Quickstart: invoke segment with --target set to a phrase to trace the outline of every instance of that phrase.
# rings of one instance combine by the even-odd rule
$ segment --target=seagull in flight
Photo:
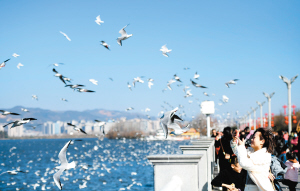
[[[70,85],[65,85],[65,87],[69,87],[75,91],[76,88],[80,87],[84,87],[84,85],[76,84],[75,85],[69,84]]]
[[[134,110],[134,108],[132,107],[130,107],[125,110],[127,111]]]
[[[163,45],[160,50],[161,52],[162,50],[162,54],[166,57],[169,57],[167,53],[171,53],[172,49],[169,50],[166,46],[167,45]]]
[[[17,175],[20,171],[22,173],[26,173],[26,172],[19,170],[8,170],[10,171],[6,171],[0,174],[1,175],[5,173],[7,173],[11,175]]]
[[[136,77],[135,79],[134,77],[133,86],[134,88],[135,86],[136,81],[137,82],[144,83],[144,82],[141,78],[143,77]]]
[[[21,66],[25,66],[23,64],[19,63],[17,66],[17,67],[19,70]]]
[[[222,102],[224,103],[228,103],[229,99],[226,95],[223,95],[222,98]]]
[[[100,19],[100,15],[99,14],[96,18],[95,22],[99,25],[102,25],[100,24],[105,22]]]
[[[71,39],[64,33],[60,31],[60,33],[64,35],[65,36],[67,40],[71,41]]]
[[[32,95],[32,99],[34,99],[38,101],[38,99],[37,95]]]
[[[29,110],[25,108],[21,108],[21,110],[25,112],[29,112]]]
[[[181,128],[178,126],[177,126],[173,129],[175,130],[170,133],[171,134],[176,135],[180,135],[190,130],[189,126],[191,125],[189,123],[186,127],[182,128]]]
[[[178,110],[178,107],[176,107],[176,108],[170,111],[164,113],[160,119],[160,123],[164,133],[165,139],[167,138],[168,134],[168,128],[177,129],[175,128],[180,128],[178,124],[174,122],[176,121],[174,120],[178,120],[181,121],[183,120],[174,113]]]
[[[68,102],[68,100],[64,98],[61,98],[62,101]]]
[[[94,85],[98,85],[98,81],[94,79],[90,79],[88,80],[94,84]]]
[[[16,57],[21,56],[15,53],[12,55],[12,56],[16,58]]]
[[[149,78],[148,81],[148,86],[150,90],[151,88],[151,86],[155,85],[151,82],[155,81],[151,78]]]
[[[204,95],[209,97],[209,95],[205,92],[203,92]]]
[[[11,59],[8,59],[4,61],[0,64],[0,69],[4,67],[5,67],[6,63],[7,62]]]
[[[59,77],[61,81],[65,84],[66,84],[65,79],[64,81],[64,76],[63,75],[58,73],[55,69],[54,67],[52,71],[56,73],[54,76]]]
[[[184,69],[184,70],[188,70],[191,69],[187,67],[185,68]]]
[[[174,77],[174,79],[180,82],[182,82],[179,77],[175,74]]]
[[[131,86],[128,81],[127,84],[127,85],[130,91],[132,91]]]
[[[61,150],[58,156],[59,159],[61,164],[60,166],[56,167],[56,168],[60,170],[56,172],[53,176],[54,181],[57,186],[61,191],[62,189],[62,187],[60,179],[61,174],[66,170],[68,170],[72,168],[75,168],[76,164],[74,161],[70,163],[68,163],[66,156],[67,149],[71,142],[71,140],[70,139]]]
[[[20,114],[7,111],[3,110],[0,110],[1,113],[2,111],[2,115],[20,115]]]
[[[128,35],[125,30],[125,28],[130,24],[127,25],[120,30],[119,32],[121,35],[122,36],[117,38],[117,42],[121,47],[122,45],[122,41],[127,39],[131,37],[132,35],[133,34]]]
[[[109,47],[109,46],[105,41],[101,41],[101,45],[105,47],[106,49],[110,50]]]
[[[187,90],[186,92],[186,96],[185,94],[184,98],[191,97],[193,95],[190,91],[192,90]]]
[[[72,123],[67,123],[67,125],[72,126],[75,131],[81,132],[85,134],[87,134],[85,131],[75,125],[71,124]]]
[[[232,80],[231,80],[225,83],[226,87],[230,88],[229,87],[229,84],[236,84],[236,81],[240,80],[238,79],[234,79]]]
[[[172,90],[171,85],[170,87],[171,84],[177,82],[173,79],[172,79],[168,81],[167,87],[171,90]]]
[[[24,119],[14,121],[7,124],[2,127],[4,127],[9,126],[7,125],[14,124],[9,128],[13,128],[19,126],[20,126],[29,122],[33,120],[38,120],[34,118],[22,118]]]
[[[38,124],[36,125],[29,125],[27,126],[34,128],[32,129],[36,129],[36,127],[41,125],[43,124]]]
[[[197,71],[194,75],[194,79],[199,80],[197,79],[201,76],[198,74],[197,75]]]
[[[51,64],[47,67],[52,66],[58,67],[60,65],[64,65],[64,63],[54,63],[52,64]]]
[[[89,90],[81,88],[77,88],[77,91],[80,92],[96,92],[92,90]]]
[[[197,83],[190,79],[191,82],[194,86],[200,88],[198,87],[203,88],[208,88]]]

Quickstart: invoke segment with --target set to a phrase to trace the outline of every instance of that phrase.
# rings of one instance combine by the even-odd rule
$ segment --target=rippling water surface
[[[94,139],[80,139],[83,141],[75,141],[74,144],[69,146],[67,154],[68,162],[77,161],[77,168],[65,171],[61,177],[61,182],[63,185],[63,190],[80,190],[79,186],[86,182],[86,187],[81,190],[103,190],[107,191],[130,190],[135,190],[150,191],[154,190],[153,173],[153,167],[146,157],[151,154],[182,154],[179,145],[187,145],[190,141],[150,141],[130,139],[113,140],[107,139],[102,140]],[[0,140],[0,190],[59,190],[53,180],[53,174],[57,171],[52,168],[59,166],[58,159],[58,154],[62,148],[70,139],[36,139],[32,140]],[[16,175],[10,175],[4,172],[8,170],[13,170],[18,168],[23,171],[27,171],[27,173],[19,173]],[[88,169],[84,170],[81,165],[88,165]]]

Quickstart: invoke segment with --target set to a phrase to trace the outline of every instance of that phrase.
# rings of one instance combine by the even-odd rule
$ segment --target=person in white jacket
[[[231,146],[233,151],[236,156],[237,154],[238,161],[240,165],[243,169],[247,170],[248,174],[246,181],[245,191],[274,191],[274,188],[269,178],[269,172],[271,161],[271,153],[273,152],[274,146],[273,133],[269,129],[259,128],[254,132],[254,136],[251,140],[251,146],[246,150],[245,144],[245,140],[240,140],[238,137],[238,133],[235,133],[232,141],[231,142]]]

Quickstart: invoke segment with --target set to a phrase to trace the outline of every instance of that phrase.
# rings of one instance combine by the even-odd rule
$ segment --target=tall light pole
[[[271,100],[272,96],[276,93],[274,92],[270,94],[270,95],[264,92],[263,93],[267,99],[268,101],[269,110],[268,117],[268,127],[271,128]]]
[[[255,108],[251,107],[252,111],[253,111],[254,119],[254,130],[256,130],[256,111],[258,108],[257,107]]]
[[[259,105],[260,109],[260,127],[263,127],[263,115],[262,106],[264,105],[265,101],[261,103],[257,101],[255,102]]]
[[[251,130],[251,113],[249,112],[247,112],[249,117],[249,124]]]
[[[291,85],[295,80],[298,76],[298,75],[295,76],[290,80],[287,78],[281,75],[278,77],[283,80],[284,83],[286,83],[288,90],[288,123],[289,121],[288,126],[288,131],[290,135],[292,128],[291,112]]]

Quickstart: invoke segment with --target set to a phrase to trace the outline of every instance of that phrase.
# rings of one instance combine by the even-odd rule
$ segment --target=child
[[[231,157],[229,160],[231,167],[231,169],[225,169],[220,172],[212,181],[211,183],[213,186],[220,187],[222,186],[223,187],[223,191],[227,191],[227,189],[233,191],[239,190],[244,191],[246,179],[247,171],[242,169],[238,162],[237,157],[235,156],[231,156]]]
[[[298,183],[298,177],[299,163],[296,158],[296,154],[290,152],[286,154],[288,160],[287,160],[285,164],[287,167],[287,171],[285,175],[285,178],[282,183],[285,185],[289,186],[289,190],[292,191],[296,191],[296,188],[295,188]]]

